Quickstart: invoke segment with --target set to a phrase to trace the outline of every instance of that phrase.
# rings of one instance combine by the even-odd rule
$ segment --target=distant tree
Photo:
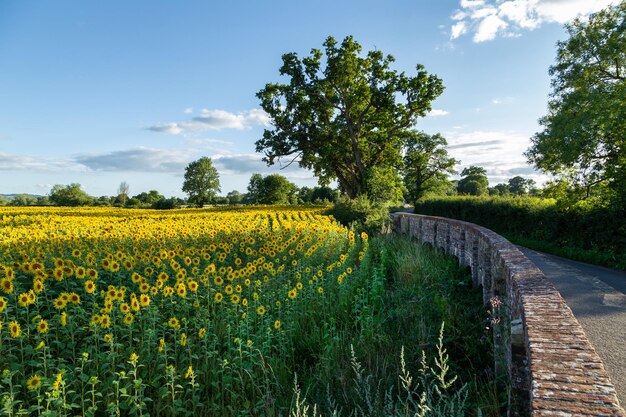
[[[486,175],[486,171],[484,168],[476,166],[469,166],[461,171],[461,178],[458,183],[457,189],[459,194],[474,195],[483,195],[488,193],[488,179]]]
[[[525,195],[530,193],[535,186],[535,181],[531,179],[526,179],[520,176],[517,176],[509,179],[508,183],[510,190],[511,194],[521,195]]]
[[[248,192],[246,196],[246,204],[259,204],[259,202],[263,192],[263,175],[257,173],[253,173],[249,181],[247,188]]]
[[[588,19],[578,18],[566,27],[570,39],[557,43],[557,62],[549,70],[552,77],[552,92],[547,115],[539,121],[544,130],[535,134],[531,140],[532,144],[525,154],[530,162],[543,171],[552,173],[570,181],[573,187],[582,189],[581,197],[586,198],[592,196],[594,188],[601,188],[604,183],[609,194],[626,206],[626,0],[592,15]]]
[[[121,205],[124,206],[126,205],[126,202],[128,198],[130,186],[129,185],[126,181],[122,181],[119,186],[118,189],[118,196],[121,202]]]
[[[159,192],[155,190],[151,190],[148,192],[143,192],[133,197],[142,203],[146,205],[152,205],[153,203],[162,199],[164,199],[164,196],[159,193]]]
[[[111,206],[115,200],[111,197],[107,196],[101,196],[99,197],[94,199],[94,203],[93,204],[97,206],[106,207]]]
[[[7,199],[6,199],[2,196],[0,196],[0,206],[2,206],[7,205],[8,201]]]
[[[262,194],[260,195],[258,200],[260,204],[288,204],[292,202],[292,196],[296,195],[297,187],[285,177],[279,174],[271,174],[263,178],[262,189]]]
[[[338,199],[340,194],[338,190],[331,188],[327,186],[315,186],[312,191],[311,202],[315,204],[326,203],[335,203]]]
[[[402,161],[401,151],[408,131],[431,109],[431,102],[443,92],[443,85],[438,77],[428,74],[421,65],[417,65],[415,77],[389,68],[395,59],[377,50],[369,51],[366,56],[361,56],[361,46],[350,35],[339,45],[333,37],[328,37],[324,43],[324,52],[313,48],[310,55],[300,60],[296,53],[282,55],[281,75],[289,78],[287,84],[271,83],[256,94],[272,122],[272,128],[264,131],[263,138],[256,142],[256,151],[265,153],[265,160],[270,166],[278,161],[298,162],[301,167],[311,169],[323,186],[336,179],[342,192],[352,198],[364,194],[375,200],[384,197],[380,185],[389,179],[385,190],[394,198],[401,194],[402,182],[392,176]],[[392,186],[401,189],[389,192]]]
[[[152,204],[151,208],[156,209],[162,210],[173,209],[180,207],[184,202],[184,201],[178,198],[174,197],[166,198],[165,197],[156,201]]]
[[[198,160],[190,163],[185,170],[184,181],[182,191],[188,194],[188,202],[200,207],[211,202],[220,190],[220,186],[219,175],[210,158],[203,157]]]
[[[81,185],[77,183],[73,183],[66,186],[59,184],[53,186],[49,194],[49,199],[54,205],[61,206],[82,206],[94,204],[94,199],[81,189]]]
[[[11,199],[8,204],[11,206],[32,206],[37,204],[37,198],[33,196],[26,194],[18,194]]]
[[[511,187],[506,183],[501,183],[489,188],[489,195],[493,195],[504,196],[511,194]]]
[[[423,132],[412,132],[407,142],[404,159],[404,167],[402,172],[407,190],[412,202],[415,203],[428,194],[445,194],[446,190],[450,188],[449,174],[456,174],[454,167],[459,161],[449,156],[445,148],[447,141],[439,134],[429,135]]]
[[[36,199],[36,205],[41,206],[47,206],[52,205],[48,196],[38,196]]]
[[[239,192],[240,191],[234,190],[229,192],[226,196],[228,199],[228,204],[236,205],[237,204],[242,204],[244,195]]]
[[[305,204],[311,204],[313,201],[313,188],[306,186],[302,186],[298,191],[298,198],[300,203]]]

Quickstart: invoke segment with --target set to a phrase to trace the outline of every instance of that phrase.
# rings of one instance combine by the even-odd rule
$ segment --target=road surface
[[[615,388],[622,407],[626,406],[626,273],[562,258],[538,252],[518,246],[521,251],[542,270],[549,280],[551,280],[561,294],[583,328],[589,340],[601,358]]]

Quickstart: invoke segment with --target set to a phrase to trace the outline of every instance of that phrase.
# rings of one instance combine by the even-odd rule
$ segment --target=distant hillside
[[[26,194],[21,194],[17,193],[19,194],[0,194],[0,197],[9,200],[19,195],[24,195],[35,198],[44,197],[46,196],[42,195]]]

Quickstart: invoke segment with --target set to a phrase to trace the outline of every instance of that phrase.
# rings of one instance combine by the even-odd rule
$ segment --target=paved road
[[[626,406],[626,273],[562,258],[519,247],[522,252],[541,269],[544,273],[555,285],[582,326],[588,338],[602,359],[616,390],[622,407]]]

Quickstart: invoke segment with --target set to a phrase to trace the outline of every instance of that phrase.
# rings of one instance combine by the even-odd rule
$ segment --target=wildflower
[[[16,321],[12,321],[9,325],[10,333],[11,337],[14,338],[18,338],[21,334],[21,328],[20,324]]]
[[[113,335],[110,333],[108,333],[103,336],[104,343],[110,343],[108,344],[112,343],[113,339]]]
[[[49,329],[49,326],[47,321],[43,319],[41,319],[37,325],[37,329],[38,333],[43,334],[47,333]]]
[[[215,294],[214,299],[216,303],[220,303],[222,301],[223,297],[223,295],[219,292]]]
[[[257,314],[262,316],[263,315],[264,315],[266,311],[265,307],[261,305],[257,309]]]
[[[296,298],[297,295],[297,291],[294,287],[293,289],[289,291],[288,296],[291,300],[292,299]]]
[[[56,309],[60,310],[65,308],[67,304],[67,303],[64,298],[60,297],[58,297],[54,302],[53,304],[55,309]]]
[[[32,390],[30,391],[37,390],[41,385],[41,376],[35,374],[28,379],[26,385],[28,390]]]
[[[238,304],[240,302],[240,298],[239,295],[235,294],[232,294],[231,297],[231,302],[234,304]]]
[[[280,320],[276,320],[274,323],[274,327],[276,330],[280,329],[281,325],[281,321]]]

